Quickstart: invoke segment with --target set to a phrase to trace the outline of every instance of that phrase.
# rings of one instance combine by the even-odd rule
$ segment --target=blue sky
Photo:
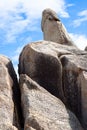
[[[42,40],[43,39],[43,35],[41,29],[41,17],[42,11],[46,8],[50,8],[57,12],[58,16],[61,20],[65,26],[69,34],[72,38],[73,40],[80,49],[84,49],[87,44],[87,0],[44,0],[4,0],[0,0],[0,54],[2,54],[8,56],[12,61],[16,70],[17,70],[18,58],[20,53],[22,49],[26,44],[31,42],[34,41]]]

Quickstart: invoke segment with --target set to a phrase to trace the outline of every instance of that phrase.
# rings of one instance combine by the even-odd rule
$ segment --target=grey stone
[[[85,47],[85,51],[87,51],[87,47]]]
[[[20,75],[20,81],[21,97],[22,105],[24,116],[25,121],[24,130],[83,130],[79,122],[73,113],[66,109],[65,105],[57,98],[52,95],[42,87],[39,85],[34,81],[26,75],[25,74],[21,74],[23,75]]]
[[[18,89],[15,87],[18,87],[17,84],[16,74],[15,73],[11,62],[7,57],[0,55],[0,130],[17,130],[17,126],[19,129],[20,127],[18,119],[17,106],[15,106],[15,101],[13,91],[16,91],[13,89]],[[17,95],[15,95],[15,99],[17,96]],[[17,94],[19,92],[15,93]]]
[[[20,55],[19,62],[19,74],[26,74],[30,77],[40,85],[49,91],[50,93],[59,98],[66,104],[66,107],[73,111],[83,125],[84,125],[83,120],[86,119],[86,109],[82,108],[85,106],[85,101],[83,101],[83,99],[82,95],[84,95],[83,88],[82,90],[83,86],[81,82],[80,84],[80,75],[83,71],[87,71],[87,52],[79,50],[77,47],[73,46],[63,45],[56,43],[48,41],[38,41],[40,42],[36,42],[26,45],[23,49]],[[85,84],[85,88],[87,85],[87,84]],[[84,104],[83,106],[81,105]],[[85,114],[85,118],[84,116]]]
[[[82,120],[83,118],[82,122],[84,125],[84,126],[86,129],[87,130],[87,90],[86,92],[87,88],[87,72],[86,71],[82,71],[79,76],[78,79],[78,83],[81,87],[81,97],[82,103],[81,101],[82,111]]]
[[[57,53],[50,49],[48,45],[48,44],[53,46],[54,45],[56,44],[50,44],[47,42],[38,42],[34,44],[33,43],[26,46],[24,48],[20,56],[19,61],[19,74],[26,74],[31,77],[31,78],[37,82],[46,89],[50,92],[57,97],[61,98],[61,100],[64,100],[63,90],[62,89],[62,66],[60,61],[58,57],[57,58]],[[43,48],[45,47],[46,47],[46,46],[42,44],[47,43],[47,48]],[[42,47],[38,45],[42,45],[44,47]]]
[[[82,104],[83,104],[82,101],[83,103],[82,96],[82,91],[83,85],[79,83],[78,78],[82,72],[83,71],[87,71],[87,54],[81,55],[77,55],[73,54],[75,55],[65,55],[60,57],[63,68],[63,84],[64,94],[67,101],[67,105],[77,116],[81,121],[82,117],[82,111],[85,112],[82,109],[81,103]]]
[[[7,124],[2,123],[2,125],[0,122],[0,130],[19,130],[17,128],[9,123],[5,123]]]
[[[71,39],[69,35],[64,26],[58,17],[56,13],[57,12],[52,11],[54,10],[49,9],[45,9],[42,13],[42,20],[41,25],[44,37],[44,40],[48,41],[52,41],[60,44],[70,45],[74,45],[74,43]]]

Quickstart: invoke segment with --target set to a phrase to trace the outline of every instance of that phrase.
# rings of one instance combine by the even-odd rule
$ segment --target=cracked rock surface
[[[87,119],[87,98],[86,94],[87,80],[87,52],[79,50],[77,47],[73,46],[62,45],[57,43],[46,41],[40,41],[38,42],[34,42],[25,46],[22,51],[19,58],[19,84],[11,60],[4,56],[0,55],[0,130],[62,130],[60,129],[69,130],[87,130],[87,125],[86,121]]]
[[[19,102],[20,102],[19,94],[18,84],[16,75],[12,64],[10,60],[10,59],[7,58],[7,57],[0,55],[0,130],[18,130],[18,129],[20,130],[20,126],[19,119],[20,114],[19,113],[21,112],[18,112],[19,107],[20,108],[19,104],[20,104]],[[19,101],[16,101],[18,100],[19,100]]]
[[[77,117],[81,123],[84,128],[86,129],[86,123],[87,122],[83,121],[87,119],[86,113],[87,111],[87,105],[86,107],[87,102],[86,93],[86,89],[87,85],[85,84],[83,88],[83,80],[80,79],[82,79],[81,76],[84,77],[84,80],[87,80],[84,76],[83,73],[83,71],[86,75],[87,67],[87,52],[79,50],[77,47],[73,46],[62,45],[60,44],[48,41],[38,41],[40,42],[36,42],[26,45],[23,49],[20,55],[19,62],[19,75],[23,74],[27,74],[31,79],[35,81],[53,95],[62,100],[62,102],[66,105],[67,109],[70,109]]]
[[[38,84],[25,74],[21,74],[20,77],[20,87],[22,96],[21,97],[22,105],[24,116],[25,121],[24,130],[57,130],[63,130],[61,129],[68,130],[82,130],[82,128],[78,120],[73,113],[66,109],[65,105],[61,102],[61,100],[55,97]]]

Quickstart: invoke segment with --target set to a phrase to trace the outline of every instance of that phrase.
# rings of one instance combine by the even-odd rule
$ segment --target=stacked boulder
[[[19,84],[11,60],[4,56],[0,55],[0,130],[58,130],[87,130],[87,96],[86,92],[87,84],[87,51],[82,51],[77,48],[69,36],[64,26],[61,22],[56,13],[50,9],[45,9],[42,14],[42,29],[44,36],[44,40],[42,41],[34,42],[26,45],[23,49],[19,57],[18,74],[19,72]]]
[[[33,81],[37,82],[40,86],[44,88],[53,95],[58,98],[62,100],[62,101],[66,106],[66,112],[69,109],[76,115],[79,120],[83,125],[85,127],[87,126],[86,122],[87,116],[87,110],[86,89],[87,83],[86,85],[87,80],[86,76],[87,66],[87,52],[79,50],[79,49],[74,46],[61,45],[61,44],[56,43],[48,41],[40,41],[42,42],[37,42],[26,45],[22,51],[20,55],[19,62],[19,74],[21,77],[21,74],[25,74],[30,77]],[[29,80],[30,83],[26,83],[29,90],[29,94],[27,95],[29,95],[33,94],[30,92],[31,89],[32,92],[34,88],[30,87],[32,88],[29,87],[31,83],[32,84]],[[29,100],[31,103],[30,98],[24,100],[22,96],[22,101],[25,100]],[[24,88],[25,85],[26,87],[25,83],[23,83],[22,88]],[[37,94],[38,89],[35,89]],[[21,93],[23,93],[23,89],[22,89]],[[24,106],[24,111],[26,110]],[[77,123],[73,122],[75,123],[70,123],[72,124]],[[23,105],[25,104],[23,101]],[[79,130],[78,127],[76,128]],[[74,130],[75,128],[71,129]],[[32,96],[30,97],[35,97],[33,96]],[[35,98],[36,100],[38,99],[36,98]],[[56,106],[54,105],[53,105],[51,106]],[[42,104],[42,99],[41,102]],[[37,110],[38,112],[38,107]],[[61,110],[63,109],[62,107]],[[26,116],[25,119],[27,118]]]

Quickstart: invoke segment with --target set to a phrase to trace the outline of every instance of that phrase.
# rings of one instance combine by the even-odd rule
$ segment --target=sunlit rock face
[[[18,85],[17,78],[12,64],[11,60],[4,56],[0,55],[0,130],[16,130],[20,129],[19,116],[21,114],[18,114],[18,110],[20,102]]]
[[[43,32],[44,40],[48,41],[52,41],[60,44],[70,45],[70,46],[74,45],[74,44],[67,31],[63,24],[58,17],[56,13],[57,12],[52,11],[54,10],[49,9],[45,9],[42,13],[42,17],[41,26]]]

